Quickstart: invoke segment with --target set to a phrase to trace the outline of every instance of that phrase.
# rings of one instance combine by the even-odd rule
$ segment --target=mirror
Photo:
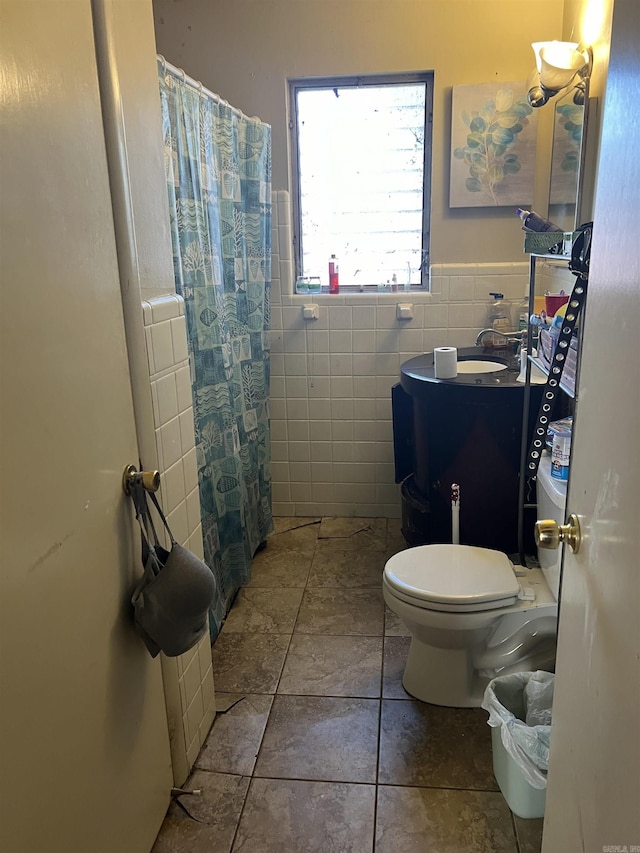
[[[581,181],[585,146],[588,93],[584,91],[584,98],[575,98],[583,103],[575,103],[574,96],[581,91],[574,87],[554,103],[554,112],[552,150],[549,192],[549,219],[567,231],[572,231],[579,224]]]

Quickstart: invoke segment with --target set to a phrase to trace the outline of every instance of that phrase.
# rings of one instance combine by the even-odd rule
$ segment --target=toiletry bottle
[[[522,226],[523,230],[531,232],[561,232],[564,230],[554,223],[540,216],[534,212],[518,208],[516,212],[520,218],[523,224]]]
[[[329,294],[339,294],[339,274],[338,261],[336,255],[332,254],[329,260]]]
[[[487,321],[487,328],[491,328],[497,331],[505,333],[509,331],[510,323],[508,313],[504,301],[504,297],[503,293],[493,292],[489,294],[494,298],[488,310]],[[487,334],[484,340],[485,347],[504,348],[508,346],[507,341],[502,337],[498,335],[494,336]]]
[[[526,331],[528,326],[529,310],[529,300],[526,295],[516,306],[515,313],[515,320],[514,327],[519,331]]]

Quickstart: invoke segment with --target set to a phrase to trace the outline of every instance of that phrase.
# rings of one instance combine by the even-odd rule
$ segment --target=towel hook
[[[151,471],[138,471],[134,465],[127,465],[124,470],[122,480],[122,486],[126,495],[130,495],[130,488],[136,483],[141,482],[145,490],[151,492],[156,492],[160,485],[160,474],[157,470]]]

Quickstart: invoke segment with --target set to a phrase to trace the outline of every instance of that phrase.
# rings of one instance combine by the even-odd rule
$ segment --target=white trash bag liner
[[[504,747],[517,764],[529,784],[536,789],[544,789],[546,785],[546,772],[548,768],[549,748],[554,682],[554,674],[542,671],[517,673],[496,677],[487,686],[481,707],[489,713],[488,725],[501,728],[501,739]]]

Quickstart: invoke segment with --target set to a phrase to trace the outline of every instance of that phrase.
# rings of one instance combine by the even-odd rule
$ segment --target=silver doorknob
[[[570,514],[567,524],[559,525],[554,519],[547,519],[536,521],[534,529],[535,541],[537,546],[544,549],[557,549],[561,543],[566,543],[574,554],[578,553],[581,540],[581,535],[579,519],[575,514]]]

